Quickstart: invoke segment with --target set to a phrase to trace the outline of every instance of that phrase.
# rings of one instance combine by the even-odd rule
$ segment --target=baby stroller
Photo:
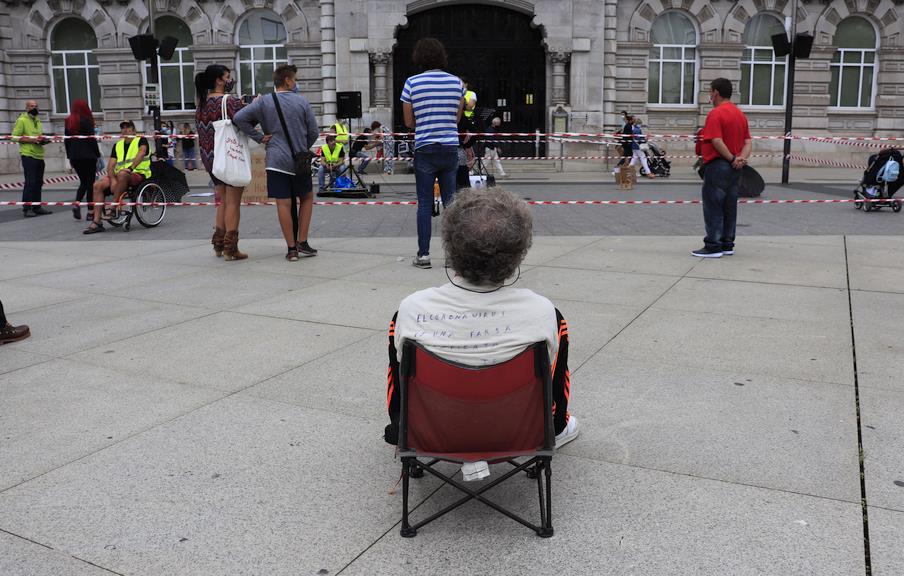
[[[890,208],[896,213],[900,212],[902,207],[902,200],[893,198],[895,194],[904,184],[904,177],[895,172],[900,172],[902,165],[902,154],[900,150],[893,148],[887,148],[869,157],[868,166],[858,187],[854,192],[855,208],[864,210],[866,212],[883,208]],[[896,170],[894,163],[897,163]]]
[[[659,177],[668,177],[670,173],[671,162],[667,160],[665,151],[653,143],[649,141],[645,146],[644,153],[646,154],[650,171],[655,175]]]

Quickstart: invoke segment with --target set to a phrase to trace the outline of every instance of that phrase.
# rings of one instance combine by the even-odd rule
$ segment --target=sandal
[[[92,222],[87,228],[83,230],[83,234],[93,234],[103,232],[105,231],[105,227],[101,224],[94,222]]]

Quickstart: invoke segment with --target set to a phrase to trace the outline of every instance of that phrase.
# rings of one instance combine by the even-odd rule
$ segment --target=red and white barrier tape
[[[109,202],[100,203],[67,201],[55,202],[27,202],[8,201],[0,202],[0,206],[47,206],[54,207],[81,206],[92,207],[96,205],[124,207],[146,206],[155,207],[210,207],[217,206],[217,202],[125,202],[121,203]],[[703,204],[701,199],[673,200],[652,199],[654,200],[526,200],[525,204],[543,206],[574,205],[694,205]],[[843,204],[865,202],[903,202],[896,199],[865,198],[856,200],[852,199],[739,199],[738,204]],[[315,205],[324,206],[416,206],[418,201],[370,201],[338,200],[336,201],[315,201]],[[276,206],[276,201],[250,201],[241,203],[242,206]]]
[[[848,168],[861,170],[865,170],[867,166],[858,164],[836,161],[798,155],[794,154],[790,154],[789,157],[792,160],[813,164],[844,168]]]
[[[80,181],[78,175],[66,175],[68,176],[54,177],[44,178],[43,185]],[[24,186],[26,182],[17,182],[2,184],[0,184],[0,190],[21,190]],[[96,177],[101,176],[101,177],[106,175],[106,171],[96,172]]]
[[[638,135],[614,133],[579,133],[561,132],[557,133],[513,132],[481,132],[477,133],[470,132],[458,134],[478,137],[514,137],[532,139],[533,142],[537,139],[602,138],[617,139],[639,138],[663,140],[696,140],[696,134],[654,134]],[[904,142],[904,137],[878,137],[870,136],[860,137],[785,135],[757,135],[752,137],[755,140],[811,140],[828,143],[861,142]],[[98,135],[47,135],[43,138],[57,142],[67,139],[83,139],[116,140],[122,138],[121,134],[100,134]],[[171,135],[150,133],[148,134],[136,134],[137,137],[160,139],[197,139],[197,135]],[[407,132],[382,134],[391,137],[413,139],[415,134]],[[9,142],[16,143],[17,137],[10,135],[0,135],[0,142]],[[373,136],[373,133],[350,133],[348,137],[367,136]],[[322,139],[330,133],[320,133]]]

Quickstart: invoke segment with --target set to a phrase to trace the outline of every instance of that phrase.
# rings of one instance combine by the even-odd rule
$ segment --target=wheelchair
[[[123,203],[150,204],[148,205],[126,206],[119,207],[117,213],[107,222],[116,228],[120,227],[126,232],[130,231],[132,218],[135,217],[144,228],[153,228],[162,223],[165,217],[168,202],[179,202],[189,190],[184,174],[176,168],[169,165],[164,161],[153,161],[151,165],[152,176],[127,190],[122,198]]]

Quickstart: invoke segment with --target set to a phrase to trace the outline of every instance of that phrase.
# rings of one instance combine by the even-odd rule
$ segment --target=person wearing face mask
[[[231,77],[231,71],[223,65],[212,64],[195,77],[197,104],[196,115],[197,133],[202,162],[213,183],[216,203],[215,230],[211,240],[215,255],[231,261],[245,259],[248,255],[238,250],[238,229],[240,221],[240,205],[244,188],[231,186],[215,177],[212,173],[215,134],[214,122],[222,119],[222,99],[227,98],[226,112],[229,119],[234,120],[235,116],[244,106],[242,99],[237,96],[230,95],[235,86],[235,82]]]
[[[43,136],[41,122],[38,117],[39,113],[37,102],[29,99],[26,103],[25,110],[16,121],[12,134],[13,140],[18,143],[25,180],[22,197],[22,202],[41,202],[43,179],[45,167],[43,146],[50,141]],[[41,206],[24,206],[23,211],[25,217],[30,217],[49,214],[52,212]]]
[[[288,64],[277,66],[273,73],[274,92],[256,99],[237,114],[235,118],[236,127],[257,142],[266,145],[267,195],[276,201],[279,223],[287,245],[286,260],[292,262],[298,261],[300,257],[316,256],[318,251],[309,245],[308,238],[313,206],[313,187],[309,165],[304,173],[296,174],[296,156],[310,149],[319,136],[319,128],[313,110],[305,97],[297,93],[297,66]],[[292,210],[293,196],[298,200],[295,215]],[[281,112],[284,122],[280,118]]]

